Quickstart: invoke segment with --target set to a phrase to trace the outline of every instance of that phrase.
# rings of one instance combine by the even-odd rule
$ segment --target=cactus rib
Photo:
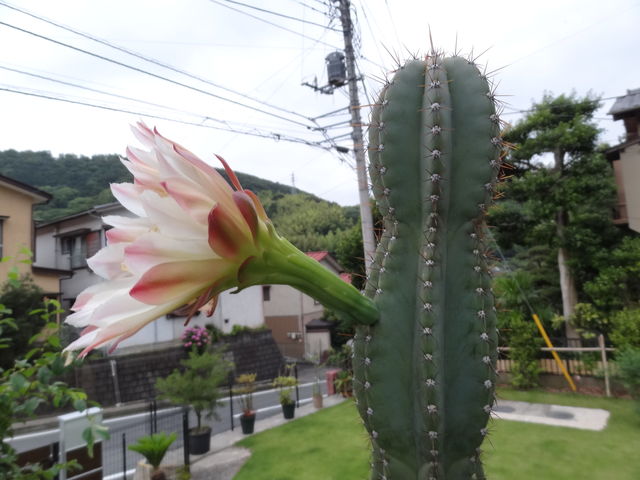
[[[384,232],[376,252],[365,294],[372,298],[382,316],[378,324],[358,327],[354,344],[354,384],[359,410],[373,446],[372,479],[402,480],[409,479],[442,480],[485,478],[478,454],[494,400],[495,369],[497,338],[491,286],[483,242],[483,218],[493,195],[502,146],[493,96],[487,80],[470,60],[434,54],[423,60],[411,60],[397,71],[391,83],[385,86],[373,111],[369,131],[370,174],[375,198],[384,217]]]

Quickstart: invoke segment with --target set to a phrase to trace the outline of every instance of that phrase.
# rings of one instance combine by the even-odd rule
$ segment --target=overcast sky
[[[344,45],[338,16],[329,0],[12,0],[0,0],[0,150],[49,150],[55,155],[63,153],[85,154],[123,153],[127,144],[135,142],[128,125],[141,119],[212,163],[214,152],[224,156],[234,169],[297,187],[346,206],[358,203],[356,178],[351,157],[342,158],[323,141],[336,136],[338,145],[350,146],[348,124],[327,129],[326,136],[312,127],[347,122],[347,111],[312,120],[348,106],[346,87],[329,96],[315,92],[301,82],[326,84],[325,56]],[[504,67],[494,75],[506,105],[504,119],[513,123],[547,91],[556,94],[575,92],[582,97],[589,92],[608,98],[626,94],[626,90],[640,87],[639,23],[640,0],[539,0],[535,2],[501,1],[352,0],[358,40],[358,66],[366,81],[366,92],[371,98],[379,87],[376,79],[395,67],[394,55],[404,60],[411,53],[425,53],[429,47],[429,27],[436,47],[452,53],[456,45],[462,53],[484,53],[478,62],[488,64],[488,72]],[[597,115],[603,133],[601,139],[615,145],[624,129],[606,114],[614,100],[605,100]],[[361,104],[368,103],[364,89],[360,90]],[[132,55],[87,37],[130,51]],[[77,102],[105,107],[100,110]]]

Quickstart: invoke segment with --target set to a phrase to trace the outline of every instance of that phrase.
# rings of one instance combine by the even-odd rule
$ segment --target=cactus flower
[[[84,356],[94,348],[109,345],[111,352],[121,342],[157,318],[189,303],[191,315],[207,304],[214,305],[218,294],[230,288],[240,289],[257,284],[286,284],[296,287],[330,307],[349,312],[347,320],[376,322],[377,310],[369,300],[277,234],[256,194],[242,188],[235,174],[221,157],[217,157],[225,169],[231,185],[212,167],[181,146],[140,123],[132,131],[147,150],[129,147],[123,163],[134,176],[134,183],[111,184],[114,197],[136,217],[107,216],[102,220],[113,228],[106,232],[107,245],[88,261],[89,267],[106,281],[86,288],[77,298],[66,323],[84,328],[80,337],[67,347],[67,351],[83,349],[79,356]]]

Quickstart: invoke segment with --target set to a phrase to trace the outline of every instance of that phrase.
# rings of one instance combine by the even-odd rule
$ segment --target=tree
[[[523,120],[505,134],[505,140],[514,145],[508,160],[515,168],[515,175],[506,188],[507,197],[519,203],[523,208],[523,224],[528,227],[519,241],[527,245],[543,242],[555,249],[562,303],[562,313],[566,320],[570,317],[578,300],[579,290],[578,285],[595,275],[597,258],[607,248],[617,241],[618,234],[611,220],[611,208],[615,200],[613,179],[606,161],[597,151],[596,144],[599,131],[592,119],[595,111],[599,106],[599,100],[590,95],[580,98],[574,94],[555,97],[546,93],[541,102],[535,104]],[[505,209],[510,215],[513,222],[513,209]]]
[[[41,331],[46,322],[39,313],[38,309],[42,306],[43,292],[34,282],[31,276],[25,275],[18,280],[5,282],[0,291],[0,303],[11,312],[11,316],[16,325],[15,329],[4,332],[3,339],[8,342],[10,348],[0,349],[0,368],[7,369],[13,365],[15,359],[19,358],[31,348],[29,342],[33,335]]]
[[[76,461],[53,465],[47,468],[38,464],[30,463],[24,466],[17,466],[17,451],[6,441],[14,435],[13,426],[20,422],[24,422],[36,416],[38,407],[42,405],[52,405],[57,408],[73,408],[78,411],[83,411],[90,405],[96,406],[95,402],[88,402],[86,393],[78,389],[71,388],[60,379],[72,372],[78,361],[67,363],[60,353],[60,344],[55,323],[48,323],[47,328],[49,333],[45,343],[38,345],[33,344],[35,337],[30,342],[30,350],[23,356],[19,357],[7,368],[0,368],[0,478],[19,480],[55,479],[61,470],[80,467]],[[17,329],[15,319],[10,317],[10,310],[0,303],[0,351],[12,348],[6,333]],[[98,437],[108,438],[108,432],[105,427],[96,423],[94,419],[90,419],[90,426],[82,433],[89,450],[89,455],[93,455],[93,444]],[[40,317],[45,324],[52,316],[60,310],[60,305],[55,300],[47,300],[29,314]]]
[[[189,352],[189,357],[181,362],[183,371],[176,369],[166,378],[157,380],[156,388],[162,398],[179,405],[191,405],[196,415],[197,423],[196,432],[202,432],[202,414],[205,413],[208,417],[215,416],[215,411],[219,403],[220,394],[219,387],[227,378],[232,368],[232,364],[224,358],[220,350],[215,351],[199,352],[193,350]]]

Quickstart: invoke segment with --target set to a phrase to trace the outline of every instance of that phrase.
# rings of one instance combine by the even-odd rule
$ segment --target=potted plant
[[[162,432],[139,438],[136,444],[131,445],[127,448],[142,455],[147,461],[148,465],[142,464],[143,472],[151,472],[142,475],[144,479],[157,480],[166,480],[167,476],[164,470],[160,469],[160,465],[169,447],[176,440],[176,434],[167,435],[166,433]]]
[[[353,378],[351,372],[346,370],[342,370],[337,373],[335,384],[336,392],[340,392],[342,396],[346,398],[351,397],[353,393],[352,382]]]
[[[211,427],[202,425],[202,418],[203,414],[208,418],[217,417],[215,410],[219,404],[220,391],[218,386],[227,379],[232,366],[231,362],[226,361],[221,350],[199,352],[192,349],[188,358],[182,361],[183,371],[176,369],[166,378],[157,380],[156,389],[162,398],[179,405],[189,405],[193,407],[197,420],[197,426],[189,431],[189,453],[194,454],[202,454],[208,452],[210,448]]]
[[[295,415],[295,402],[292,397],[293,389],[298,383],[296,378],[292,376],[279,376],[274,379],[273,384],[275,387],[279,388],[279,397],[285,419],[292,419]]]
[[[239,375],[236,379],[238,386],[234,389],[234,393],[240,395],[239,399],[243,415],[239,416],[243,434],[253,434],[256,415],[255,411],[253,408],[253,393],[255,390],[256,373]]]
[[[319,409],[323,408],[323,397],[320,385],[320,381],[317,376],[312,388],[312,397],[314,408]]]
[[[323,397],[320,382],[320,373],[319,369],[321,364],[320,357],[320,352],[321,348],[319,344],[316,353],[311,353],[307,355],[308,360],[314,365],[315,373],[315,380],[312,386],[312,399],[314,408],[319,409],[323,408]]]

